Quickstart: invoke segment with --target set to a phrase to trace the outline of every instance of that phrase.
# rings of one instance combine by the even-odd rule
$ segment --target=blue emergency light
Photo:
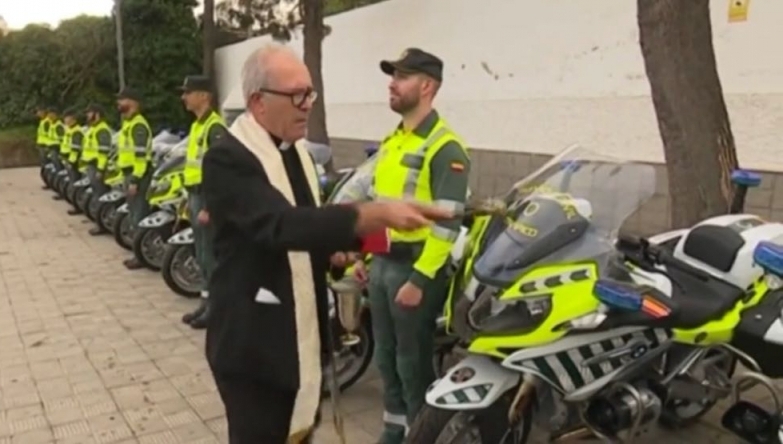
[[[611,280],[599,280],[595,282],[593,289],[593,294],[597,299],[611,308],[634,312],[641,310],[643,303],[643,295],[634,289]]]
[[[752,171],[747,170],[737,169],[732,172],[731,179],[732,183],[736,185],[745,186],[749,188],[757,187],[761,181],[761,175]]]
[[[755,247],[753,255],[754,262],[760,266],[766,271],[778,277],[783,277],[783,246],[769,241],[762,241]]]

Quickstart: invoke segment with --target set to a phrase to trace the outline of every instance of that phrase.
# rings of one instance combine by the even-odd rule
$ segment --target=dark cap
[[[421,73],[429,76],[438,81],[442,81],[443,69],[443,61],[437,57],[418,48],[407,48],[396,61],[389,61],[385,60],[380,63],[381,70],[388,75],[392,75],[397,71],[408,73]]]
[[[186,77],[184,81],[182,86],[180,86],[180,90],[184,92],[194,92],[198,91],[203,92],[212,92],[212,84],[211,80],[208,76],[200,75],[191,75]]]
[[[101,114],[104,114],[103,108],[99,104],[95,103],[90,103],[85,110],[85,112],[93,112]]]
[[[127,86],[121,90],[117,95],[117,99],[127,99],[132,100],[137,102],[141,102],[141,96],[137,91],[130,87]]]
[[[67,108],[63,113],[63,117],[76,117],[78,114],[78,112],[76,108],[74,107],[69,107],[71,108]]]
[[[49,106],[45,108],[48,113],[51,113],[58,114],[58,110],[56,107],[52,106]]]

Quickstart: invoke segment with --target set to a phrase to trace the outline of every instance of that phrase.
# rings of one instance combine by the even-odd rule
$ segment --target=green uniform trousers
[[[138,181],[136,193],[134,196],[128,196],[126,200],[129,206],[129,214],[134,230],[138,225],[150,212],[150,206],[147,200],[147,191],[151,183],[153,174],[152,167],[148,165],[147,169],[141,179]],[[127,175],[125,177],[125,189],[127,190],[131,183],[131,176]]]
[[[197,193],[192,193],[188,195],[188,203],[189,215],[193,230],[195,255],[200,268],[203,279],[203,287],[201,291],[201,297],[208,297],[207,289],[209,281],[216,264],[212,247],[212,243],[213,231],[211,222],[205,225],[200,224],[197,218],[200,211],[205,208],[204,200],[202,196]]]
[[[403,442],[406,430],[424,403],[426,390],[436,377],[433,366],[434,338],[436,317],[441,313],[447,292],[447,281],[444,269],[423,289],[422,303],[416,308],[403,308],[394,301],[398,291],[409,279],[413,270],[412,261],[403,261],[375,255],[370,266],[368,290],[375,346],[375,358],[382,377],[384,388],[384,430],[380,444],[399,444]]]

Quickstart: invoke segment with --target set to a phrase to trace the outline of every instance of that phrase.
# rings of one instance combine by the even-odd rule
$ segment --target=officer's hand
[[[395,302],[400,306],[404,308],[415,308],[419,306],[422,300],[423,294],[420,288],[410,282],[406,282],[400,289],[396,295]]]
[[[366,266],[364,262],[359,260],[354,263],[353,268],[353,277],[358,281],[365,284],[368,280],[368,276]]]
[[[129,196],[135,196],[137,192],[137,185],[135,184],[130,184],[127,191]]]
[[[209,213],[205,210],[201,209],[197,216],[198,221],[201,225],[205,225],[209,223]]]
[[[103,177],[102,173],[96,173],[95,176],[96,180],[102,180]]]
[[[343,268],[347,266],[349,261],[348,255],[343,252],[338,252],[333,254],[330,258],[330,263],[334,266],[339,268]]]

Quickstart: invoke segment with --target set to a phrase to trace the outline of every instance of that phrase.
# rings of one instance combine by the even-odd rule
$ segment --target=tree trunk
[[[318,100],[314,104],[309,117],[307,135],[307,139],[315,143],[329,144],[329,140],[326,124],[324,83],[322,73],[322,43],[325,36],[325,29],[323,21],[324,15],[324,0],[299,0],[302,2],[304,45],[304,61],[311,73],[314,88],[319,94]],[[325,168],[328,173],[334,173],[333,159],[330,159]]]
[[[217,35],[215,25],[215,0],[204,0],[204,10],[202,18],[203,48],[203,74],[212,78],[214,87],[217,88],[217,83],[214,77],[215,72],[214,61],[214,55],[216,44],[216,39]],[[213,93],[212,106],[217,108],[218,91],[216,89]]]
[[[717,71],[712,36],[709,0],[637,0],[637,8],[640,43],[664,149],[671,200],[671,221],[674,228],[688,227],[705,218],[727,212],[733,193],[731,174],[738,164],[733,137]]]

